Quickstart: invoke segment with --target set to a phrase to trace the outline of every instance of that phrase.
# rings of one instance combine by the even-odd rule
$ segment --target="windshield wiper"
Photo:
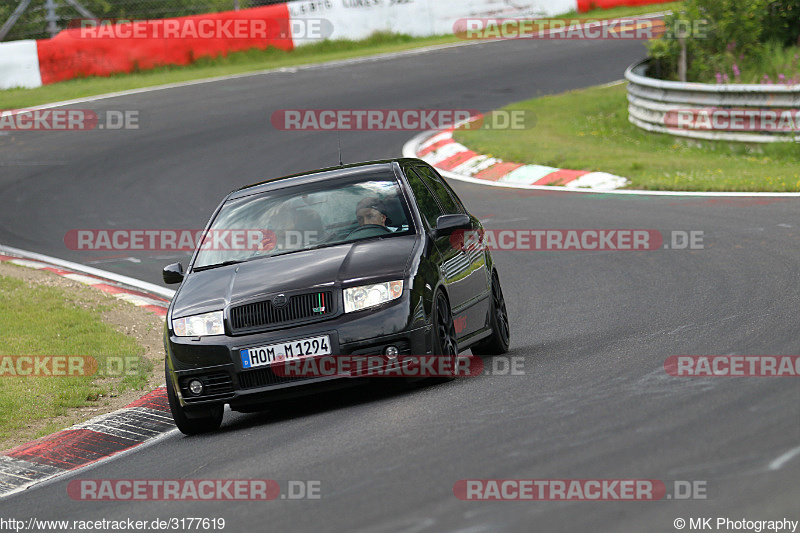
[[[230,260],[215,264],[209,265],[205,265],[198,267],[193,268],[193,271],[197,272],[198,271],[202,271],[211,269],[219,267],[228,266],[245,262],[248,259],[244,259],[240,260]]]

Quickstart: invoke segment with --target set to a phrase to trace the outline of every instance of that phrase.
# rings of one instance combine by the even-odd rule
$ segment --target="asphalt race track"
[[[525,375],[496,375],[388,391],[371,386],[294,402],[285,409],[254,414],[227,413],[220,433],[187,439],[176,432],[144,448],[0,501],[0,517],[82,520],[201,517],[226,519],[226,531],[676,531],[673,520],[705,517],[756,520],[800,519],[800,453],[800,390],[799,378],[676,378],[665,373],[664,362],[671,355],[794,355],[800,353],[797,310],[800,303],[800,220],[797,199],[589,195],[503,189],[451,182],[469,208],[491,228],[634,229],[704,231],[703,250],[568,252],[495,251],[512,321],[512,356],[523,357]],[[235,187],[270,177],[336,164],[336,133],[281,132],[270,126],[270,115],[277,109],[462,108],[489,110],[520,99],[619,80],[625,67],[645,54],[641,42],[528,41],[481,44],[384,60],[263,75],[119,97],[76,106],[96,110],[140,110],[143,120],[139,131],[45,132],[0,136],[0,243],[159,283],[162,265],[187,257],[163,252],[87,253],[67,249],[62,238],[70,228],[202,228],[221,197]],[[72,500],[65,490],[70,479],[274,479],[286,490],[289,480],[320,481],[320,499],[261,502],[89,502]],[[706,482],[707,499],[647,501],[571,501],[472,502],[456,499],[452,486],[461,479],[650,479]],[[341,134],[345,162],[398,156],[409,132],[349,132]]]

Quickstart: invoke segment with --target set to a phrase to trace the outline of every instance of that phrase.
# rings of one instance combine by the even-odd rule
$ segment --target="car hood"
[[[382,239],[372,239],[267,258],[191,273],[186,277],[173,301],[172,317],[180,317],[220,310],[230,304],[280,292],[317,288],[322,285],[334,283],[340,287],[343,282],[362,279],[368,280],[393,277],[403,279],[417,240],[416,235]]]

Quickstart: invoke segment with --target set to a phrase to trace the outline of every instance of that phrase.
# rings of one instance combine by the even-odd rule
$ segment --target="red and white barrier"
[[[19,87],[30,88],[42,86],[42,81],[37,50],[37,40],[24,40],[0,43],[0,89],[7,89]]]
[[[252,48],[265,49],[272,46],[285,51],[314,40],[307,35],[298,35],[297,27],[308,28],[309,23],[322,21],[332,32],[324,37],[335,39],[362,39],[377,31],[388,31],[423,36],[452,33],[455,22],[464,18],[496,17],[509,18],[517,17],[540,18],[578,10],[658,3],[669,0],[517,0],[511,3],[506,0],[416,0],[412,2],[378,2],[371,0],[296,0],[285,3],[244,10],[128,24],[132,35],[96,33],[77,28],[63,31],[52,39],[20,41],[0,43],[0,89],[19,87],[31,88],[79,77],[92,76],[106,76],[169,65],[186,65],[202,57],[214,57]],[[201,38],[189,36],[169,37],[152,29],[157,25],[163,29],[165,21],[177,25],[202,27],[201,24],[232,23],[255,20],[269,21],[267,34],[230,37],[222,34]],[[147,37],[137,36],[137,29],[143,30]]]
[[[452,34],[454,25],[459,19],[491,17],[496,18],[511,18],[522,17],[537,18],[553,16],[577,10],[576,0],[518,0],[512,3],[505,0],[416,0],[412,2],[379,2],[367,0],[303,0],[288,2],[288,9],[293,20],[322,18],[332,22],[333,30],[332,39],[362,39],[377,31],[395,32],[418,36],[426,36]]]
[[[577,0],[577,11],[582,13],[594,9],[608,9],[618,7],[628,6],[629,7],[671,2],[676,0]]]
[[[290,51],[294,46],[291,37],[281,38],[278,26],[272,25],[267,28],[266,36],[261,35],[230,39],[217,35],[211,38],[169,37],[138,38],[134,36],[123,38],[117,35],[91,37],[81,36],[82,29],[65,30],[52,39],[39,41],[38,51],[42,83],[48,84],[84,76],[106,76],[116,73],[129,73],[136,69],[146,70],[165,65],[186,65],[201,57],[215,57],[232,52],[254,48],[265,49],[271,46]],[[180,23],[204,20],[247,21],[258,19],[269,20],[288,20],[289,14],[285,3],[246,10],[177,18]],[[133,27],[147,23],[132,23]]]

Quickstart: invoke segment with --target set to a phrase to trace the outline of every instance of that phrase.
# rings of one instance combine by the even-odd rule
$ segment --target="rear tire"
[[[218,405],[210,408],[210,412],[208,416],[189,418],[186,414],[184,409],[180,404],[173,386],[173,383],[165,362],[165,367],[166,385],[169,404],[173,419],[176,425],[181,432],[187,435],[195,435],[215,431],[220,427],[223,418],[224,410],[224,405]]]
[[[493,272],[492,281],[492,301],[489,321],[492,332],[491,336],[471,348],[474,355],[483,355],[487,356],[504,354],[508,352],[510,337],[510,330],[505,301],[497,274]]]

